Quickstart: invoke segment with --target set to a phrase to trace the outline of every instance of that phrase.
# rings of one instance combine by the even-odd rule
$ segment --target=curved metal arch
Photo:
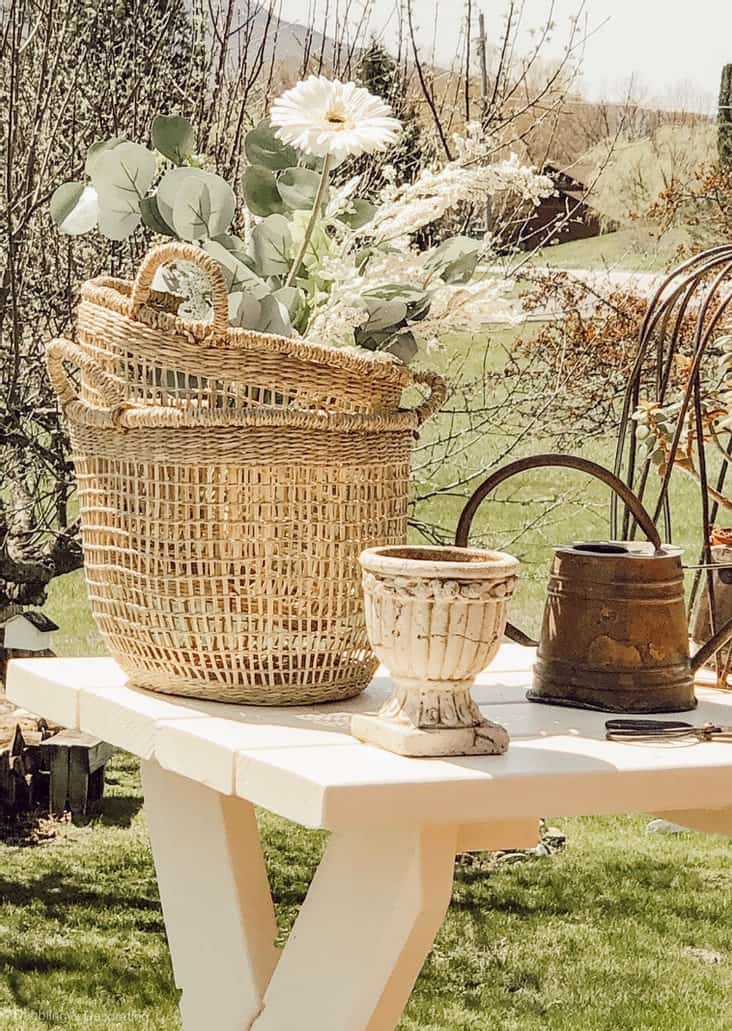
[[[668,389],[674,357],[679,351],[690,311],[697,309],[695,329],[689,341],[692,359],[688,388],[683,398],[671,448],[671,461],[662,482],[654,512],[655,522],[663,515],[667,537],[671,538],[671,515],[668,500],[669,480],[683,430],[683,424],[700,378],[700,366],[713,332],[732,300],[731,295],[718,296],[726,281],[732,286],[732,245],[721,245],[689,258],[664,278],[650,301],[640,329],[638,346],[625,393],[615,453],[614,472],[632,486],[642,499],[645,493],[650,466],[649,460],[638,462],[636,424],[630,417],[640,401],[641,385],[652,361],[655,366],[657,400],[663,402]],[[623,517],[623,530],[619,531],[619,499],[614,498],[611,504],[611,524],[613,535],[626,537],[633,533],[631,516],[626,506]]]
[[[640,328],[637,350],[625,393],[615,455],[614,473],[626,481],[642,501],[646,492],[651,467],[650,458],[638,459],[637,423],[630,417],[639,404],[643,382],[654,367],[657,400],[663,404],[668,393],[675,356],[683,351],[691,356],[688,379],[674,427],[667,465],[662,476],[652,515],[656,525],[662,517],[667,539],[672,540],[671,510],[669,492],[674,464],[689,411],[695,427],[697,462],[700,480],[701,524],[700,562],[705,567],[712,631],[715,623],[714,579],[710,535],[719,507],[718,501],[710,499],[708,488],[709,469],[705,450],[701,376],[704,360],[713,337],[726,313],[732,309],[732,245],[724,244],[688,259],[666,276],[651,298]],[[636,530],[636,522],[627,506],[623,507],[622,530],[619,530],[619,498],[612,500],[611,523],[613,536],[632,538]],[[732,436],[731,432],[722,450],[727,452],[728,461],[723,462],[716,479],[716,492],[722,493],[732,455]],[[701,582],[701,569],[695,576],[690,599],[692,606]],[[726,661],[724,677],[732,655],[732,649]]]

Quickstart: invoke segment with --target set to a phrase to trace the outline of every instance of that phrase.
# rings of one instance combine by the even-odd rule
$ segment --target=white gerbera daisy
[[[351,82],[346,83],[312,75],[286,92],[274,102],[271,112],[271,123],[278,128],[277,137],[285,143],[295,146],[306,154],[330,158],[331,168],[349,157],[383,150],[395,141],[402,124],[392,116],[390,107],[375,95]]]

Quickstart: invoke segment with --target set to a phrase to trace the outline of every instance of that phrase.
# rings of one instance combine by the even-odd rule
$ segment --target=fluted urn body
[[[355,736],[406,755],[495,754],[507,750],[508,736],[505,729],[483,718],[469,691],[476,675],[487,667],[496,654],[505,629],[508,602],[516,586],[519,564],[515,557],[496,551],[449,547],[388,546],[369,549],[361,554],[367,632],[374,652],[388,668],[395,685],[394,693],[377,715],[354,715],[351,728]]]

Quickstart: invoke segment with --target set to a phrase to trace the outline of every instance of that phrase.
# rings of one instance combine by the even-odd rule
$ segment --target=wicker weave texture
[[[359,412],[396,409],[403,390],[414,382],[409,370],[385,356],[383,362],[321,347],[310,342],[227,327],[227,292],[218,264],[200,249],[189,244],[171,243],[152,250],[144,261],[134,282],[104,277],[84,283],[78,314],[77,341],[98,366],[124,384],[128,401],[167,406],[195,404],[212,408],[268,406],[288,409]],[[207,274],[214,289],[214,322],[194,322],[176,316],[172,297],[150,290],[156,269],[175,260],[197,263]],[[102,400],[86,377],[82,376],[82,400],[99,405]]]
[[[388,449],[380,438],[345,436],[340,455],[333,439],[314,441],[315,461],[270,463],[260,438],[251,456],[251,431],[245,428],[228,432],[228,442],[241,453],[240,461],[159,461],[147,446],[145,431],[93,430],[71,423],[80,501],[87,582],[94,618],[109,647],[134,684],[158,691],[233,702],[299,704],[352,697],[367,686],[376,665],[366,637],[357,557],[365,544],[406,540],[408,465],[412,434],[391,435]],[[201,429],[203,451],[210,450],[209,432]],[[279,448],[290,431],[276,430]]]
[[[134,284],[98,280],[84,285],[78,344],[56,340],[47,347],[48,370],[69,424],[79,494],[86,577],[93,616],[110,650],[136,686],[204,699],[261,704],[302,704],[350,698],[366,687],[377,665],[366,636],[358,556],[365,547],[406,541],[409,461],[417,429],[439,407],[446,389],[439,377],[297,341],[226,329],[226,293],[217,264],[197,248],[173,243],[149,253]],[[213,324],[188,323],[160,307],[147,306],[154,272],[165,260],[196,260],[211,276],[215,306]],[[416,384],[429,387],[430,395],[415,409],[398,408],[403,389]],[[68,377],[67,366],[78,369],[80,388]]]

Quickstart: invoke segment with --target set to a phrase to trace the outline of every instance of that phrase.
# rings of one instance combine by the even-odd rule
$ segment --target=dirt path
[[[587,287],[585,314],[590,315],[600,307],[603,298],[614,292],[621,291],[635,294],[650,299],[663,281],[665,274],[616,269],[580,269],[549,266],[530,267],[532,277],[560,273],[584,283]],[[542,309],[527,311],[521,298],[516,298],[513,304],[513,316],[517,321],[534,322],[559,321],[565,317],[566,313],[559,303],[554,305],[550,304]],[[499,266],[492,266],[486,271],[506,274]]]

